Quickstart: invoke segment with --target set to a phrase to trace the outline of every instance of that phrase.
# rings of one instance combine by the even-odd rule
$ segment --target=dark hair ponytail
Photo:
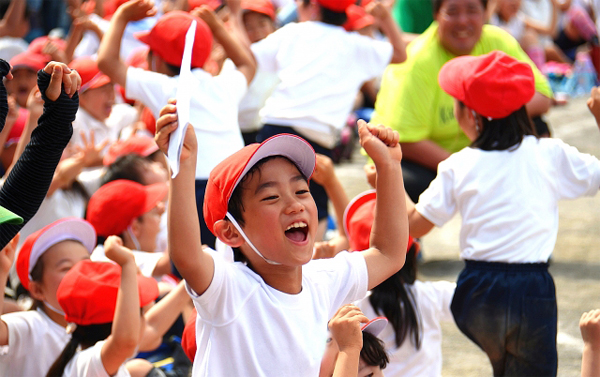
[[[406,256],[406,261],[402,269],[379,285],[372,289],[369,301],[377,314],[385,316],[394,330],[396,347],[400,347],[408,336],[410,337],[414,346],[419,350],[421,345],[421,331],[418,310],[415,306],[415,300],[411,291],[406,289],[404,284],[413,284],[416,279],[417,267],[416,252],[418,247],[416,243],[411,246]]]
[[[46,377],[62,377],[66,367],[74,356],[79,346],[81,345],[82,349],[86,349],[100,341],[105,339],[111,334],[112,323],[108,323],[104,324],[100,324],[83,326],[77,326],[70,340],[56,360],[52,365],[47,373]]]
[[[535,128],[528,115],[525,106],[523,106],[505,118],[497,119],[491,119],[481,116],[477,116],[476,122],[482,121],[482,129],[480,134],[477,138],[471,145],[471,147],[487,151],[495,150],[500,151],[518,148],[523,139],[527,135],[531,135],[538,136],[536,132]]]

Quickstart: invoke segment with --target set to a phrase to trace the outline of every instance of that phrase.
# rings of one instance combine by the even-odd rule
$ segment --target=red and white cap
[[[29,284],[31,280],[31,272],[40,257],[51,247],[63,241],[72,240],[80,242],[91,254],[96,244],[96,233],[93,226],[88,222],[80,218],[71,217],[58,220],[35,232],[28,236],[19,251],[17,258],[15,267],[20,280],[24,288],[29,289]]]
[[[81,85],[80,94],[87,90],[101,87],[111,82],[111,80],[108,76],[101,72],[95,60],[88,57],[83,57],[72,60],[68,67],[77,70],[81,78]]]
[[[322,7],[332,11],[341,13],[345,12],[348,7],[353,4],[355,4],[356,0],[317,0],[317,3]]]
[[[210,231],[214,233],[214,223],[225,218],[227,214],[228,204],[232,194],[238,184],[251,168],[262,159],[273,156],[280,156],[285,157],[294,162],[304,176],[308,179],[312,176],[316,162],[315,152],[308,142],[298,136],[289,134],[278,134],[264,141],[260,144],[256,143],[248,145],[227,158],[220,163],[211,171],[206,188],[203,210],[205,221]]]
[[[367,13],[363,7],[352,4],[346,9],[347,21],[343,25],[344,29],[348,31],[357,31],[374,24],[375,20],[373,16]]]
[[[241,0],[241,8],[245,11],[249,11],[258,13],[269,16],[274,22],[276,16],[275,12],[275,8],[273,4],[270,0]]]
[[[110,165],[116,161],[119,157],[131,154],[136,154],[143,157],[147,157],[158,150],[158,146],[151,136],[140,134],[135,134],[124,140],[120,140],[110,146],[103,159],[103,164],[106,166]]]
[[[10,64],[13,70],[21,68],[27,68],[37,72],[45,67],[49,60],[48,56],[30,51],[26,51],[17,55],[10,59]]]
[[[375,336],[376,337],[382,332],[388,323],[388,319],[385,317],[377,317],[373,319],[372,319],[361,327],[361,331],[369,333]]]

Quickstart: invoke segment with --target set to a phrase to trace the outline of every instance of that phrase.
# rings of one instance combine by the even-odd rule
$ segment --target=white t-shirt
[[[64,328],[50,319],[41,309],[34,311],[16,312],[2,315],[1,319],[8,325],[8,332],[9,346],[0,347],[0,377],[45,376],[51,366],[61,353],[71,337]]]
[[[515,263],[534,263],[547,262],[554,248],[558,229],[558,200],[594,195],[600,187],[600,162],[596,157],[578,152],[575,148],[557,139],[543,138],[539,140],[532,136],[526,136],[518,149],[511,151],[485,151],[468,147],[454,154],[439,164],[437,176],[420,196],[416,210],[436,226],[441,226],[459,211],[462,217],[460,240],[461,258],[481,261]]]
[[[207,180],[211,170],[220,162],[244,146],[238,123],[238,106],[247,89],[247,82],[245,76],[237,70],[227,70],[219,75],[214,77],[201,69],[192,69],[195,81],[188,84],[194,89],[191,97],[190,112],[190,121],[196,132],[198,147],[196,174],[196,179]],[[167,104],[168,99],[176,97],[178,82],[178,76],[172,77],[138,68],[129,67],[127,71],[126,88],[126,97],[140,101],[150,109],[156,119],[162,107]]]
[[[151,277],[156,265],[160,259],[164,254],[163,252],[147,252],[136,250],[132,250],[133,255],[137,266],[143,276]],[[108,258],[106,257],[103,245],[97,245],[93,251],[90,257],[91,261],[113,262]]]
[[[222,257],[213,256],[215,269],[212,281],[208,289],[200,296],[188,289],[198,313],[196,328],[197,351],[192,375],[196,377],[203,376],[317,376],[324,351],[327,337],[327,323],[340,306],[364,297],[368,286],[368,280],[366,263],[361,253],[342,252],[334,258],[312,261],[303,267],[302,291],[294,295],[286,294],[267,285],[260,276],[241,263],[229,263]]]
[[[506,22],[499,17],[497,13],[492,14],[489,21],[490,24],[500,27],[514,37],[520,43],[525,31],[525,27],[524,16],[521,12],[519,12],[507,22]]]
[[[101,356],[101,349],[105,341],[99,341],[93,346],[85,350],[76,352],[72,359],[67,365],[63,374],[63,377],[130,377],[130,373],[126,370],[124,365],[120,366],[116,374],[110,375],[107,373],[102,363]]]
[[[264,106],[267,100],[279,82],[278,77],[274,74],[257,69],[256,73],[250,85],[246,94],[242,99],[239,105],[239,109],[238,120],[241,131],[246,132],[250,132],[260,130],[262,123],[259,112]]]
[[[260,113],[264,123],[268,123],[293,127],[303,134],[327,148],[334,147],[336,131],[342,128],[352,108],[356,94],[364,82],[381,75],[386,66],[390,63],[393,50],[390,43],[379,41],[354,33],[346,32],[343,28],[318,22],[289,23],[251,46],[257,62],[258,69],[268,72],[276,73],[280,82]]]
[[[453,322],[453,317],[449,307],[456,287],[455,283],[445,281],[425,282],[416,280],[413,285],[405,285],[406,289],[411,291],[414,297],[420,323],[421,347],[417,350],[409,333],[400,347],[396,347],[395,338],[395,333],[391,324],[387,325],[378,337],[384,341],[390,361],[384,371],[385,376],[390,377],[430,377],[441,376],[442,368],[442,337],[441,322]],[[376,314],[367,297],[356,303],[368,319],[372,319],[384,313]]]

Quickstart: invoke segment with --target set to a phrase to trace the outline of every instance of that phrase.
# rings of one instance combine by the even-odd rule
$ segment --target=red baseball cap
[[[375,20],[373,16],[367,13],[363,7],[352,4],[346,10],[347,20],[343,26],[347,31],[356,31],[362,29],[366,27],[374,24]]]
[[[372,226],[374,221],[376,200],[376,190],[368,190],[356,196],[348,205],[344,212],[343,221],[344,229],[349,241],[351,251],[361,251],[370,248],[370,238]],[[407,249],[408,251],[414,242],[413,238],[409,236]]]
[[[113,235],[119,235],[124,232],[134,219],[153,209],[168,194],[168,187],[166,183],[158,183],[146,186],[130,180],[121,179],[110,182],[100,187],[92,196],[89,201],[86,218],[93,226],[99,236],[106,237]]]
[[[223,3],[219,0],[188,0],[188,10],[191,11],[194,9],[203,5],[207,5],[211,10],[216,11],[222,4]]]
[[[148,71],[148,61],[147,59],[149,50],[149,46],[142,46],[133,50],[127,58],[125,64],[132,67],[141,68]]]
[[[42,36],[32,40],[29,45],[28,50],[34,53],[43,54],[42,51],[47,42],[49,41],[53,42],[58,49],[62,51],[66,50],[66,43],[63,39],[59,38],[51,38],[47,36]]]
[[[65,314],[67,322],[83,325],[101,324],[113,322],[116,306],[117,296],[121,281],[121,266],[111,262],[96,262],[89,260],[79,262],[65,274],[57,290],[57,299]],[[155,279],[137,274],[137,281],[140,307],[143,307],[158,298],[158,286]]]
[[[15,265],[16,270],[20,280],[24,288],[29,289],[29,284],[32,279],[30,273],[35,266],[39,258],[51,247],[63,241],[72,240],[80,242],[91,254],[96,244],[96,233],[92,225],[81,218],[70,217],[58,220],[35,232],[28,236],[19,251]]]
[[[274,6],[271,1],[267,0],[241,0],[241,6],[244,11],[250,11],[266,15],[274,21],[275,19],[275,10]]]
[[[535,83],[532,69],[529,64],[519,61],[503,52],[499,51],[495,51],[481,56],[462,56],[452,59],[443,66],[439,73],[438,79],[440,87],[453,97],[463,102],[466,106],[482,116],[496,119],[505,118],[526,104],[535,95]]]
[[[72,60],[68,67],[77,70],[81,78],[81,85],[80,94],[89,89],[98,88],[110,83],[111,79],[100,71],[96,62],[96,61],[89,57],[82,57]]]
[[[44,68],[50,59],[47,55],[37,53],[29,51],[25,51],[17,55],[10,59],[10,64],[13,70],[20,68],[28,68],[36,72]]]
[[[134,36],[139,40],[149,46],[151,51],[156,54],[167,63],[179,67],[181,65],[185,43],[185,36],[192,22],[197,20],[197,24],[191,63],[192,68],[202,68],[207,59],[212,49],[212,34],[207,24],[201,19],[183,11],[172,11],[161,17],[150,31],[138,32]]]
[[[196,338],[196,328],[197,312],[195,308],[194,308],[192,313],[184,328],[181,339],[181,345],[185,353],[193,363],[197,349]]]
[[[110,165],[116,161],[119,157],[133,153],[143,157],[147,157],[158,150],[158,146],[152,137],[141,134],[135,134],[125,140],[119,140],[110,146],[107,152],[103,158],[103,164],[106,166]]]
[[[308,142],[298,136],[289,134],[278,134],[264,141],[260,144],[256,143],[248,145],[227,158],[217,165],[211,172],[207,184],[203,209],[205,221],[210,231],[215,233],[213,227],[216,221],[224,219],[227,213],[229,199],[237,185],[251,168],[262,159],[272,156],[283,156],[294,162],[304,176],[308,179],[312,176],[316,161],[315,152]]]
[[[317,0],[317,3],[324,8],[325,8],[332,11],[342,13],[346,11],[346,10],[350,5],[355,4],[356,0]]]

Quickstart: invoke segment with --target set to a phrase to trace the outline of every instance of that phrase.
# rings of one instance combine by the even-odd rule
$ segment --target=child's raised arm
[[[405,196],[401,167],[402,151],[398,142],[399,137],[397,132],[387,127],[370,125],[360,119],[358,123],[360,140],[361,145],[374,162],[377,170],[377,194],[375,215],[370,240],[371,248],[363,252],[367,263],[369,282],[369,289],[375,287],[400,269],[404,264],[408,239],[408,221],[406,209]]]
[[[133,355],[139,342],[140,332],[140,307],[137,278],[137,267],[132,251],[124,247],[120,238],[116,236],[111,236],[104,242],[105,255],[121,267],[121,279],[117,297],[115,313],[110,336],[107,339],[101,350],[101,360],[108,375],[115,375],[122,364]]]
[[[223,23],[208,6],[204,5],[195,9],[191,13],[205,21],[211,30],[216,41],[221,44],[227,56],[231,59],[238,69],[246,78],[248,85],[252,80],[256,71],[256,63],[253,55],[249,47],[235,38],[228,32]]]
[[[195,196],[195,174],[197,154],[197,145],[196,136],[193,129],[190,125],[185,133],[184,144],[180,158],[180,169],[176,178],[172,178],[169,192],[168,209],[168,248],[171,260],[191,288],[198,294],[202,294],[211,283],[214,271],[214,263],[210,254],[204,251],[202,247],[200,229]],[[161,109],[157,122],[155,140],[161,151],[167,155],[170,135],[178,126],[175,101],[171,99],[167,105]]]
[[[337,343],[339,351],[334,370],[333,377],[340,377],[357,375],[359,368],[360,353],[363,345],[363,337],[361,329],[361,324],[369,321],[364,315],[359,308],[354,305],[345,305],[339,309],[329,322],[328,326],[332,337]]]
[[[377,19],[379,27],[385,36],[387,37],[393,48],[393,54],[390,63],[395,64],[401,63],[405,61],[407,56],[406,53],[406,45],[403,39],[402,33],[387,7],[381,1],[373,1],[367,7],[367,12]]]
[[[20,234],[17,234],[0,252],[0,283],[2,287],[6,287],[7,280],[9,275],[9,271],[13,263],[15,255],[18,242],[19,242]],[[8,345],[8,327],[4,321],[0,320],[0,346]],[[3,312],[4,300],[4,295],[3,293],[1,298],[0,296],[0,314],[4,313]]]
[[[580,320],[580,329],[584,343],[581,374],[582,377],[596,377],[600,375],[600,308],[583,314]]]
[[[128,22],[140,20],[152,16],[157,13],[152,0],[131,0],[118,8],[112,18],[108,29],[101,41],[98,51],[98,56],[97,63],[100,70],[112,79],[112,81],[124,88],[126,87],[127,66],[120,58],[121,41]]]

